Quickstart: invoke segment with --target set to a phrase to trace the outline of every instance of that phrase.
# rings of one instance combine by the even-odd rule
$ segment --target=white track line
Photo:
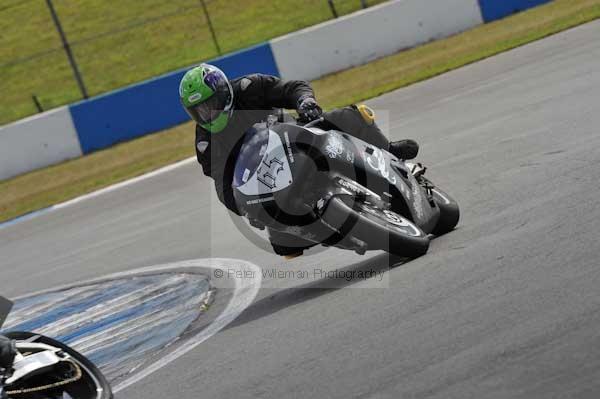
[[[0,229],[14,225],[18,223],[26,221],[58,209],[64,208],[75,204],[119,189],[129,185],[137,183],[164,173],[168,172],[185,165],[192,163],[196,160],[196,157],[191,157],[148,173],[139,176],[98,190],[52,206],[38,210],[32,212],[1,223],[0,224]]]
[[[260,288],[262,277],[260,268],[252,263],[243,260],[215,258],[216,259],[202,259],[180,262],[169,265],[173,268],[190,267],[207,267],[215,270],[219,269],[223,270],[239,270],[241,276],[253,276],[253,278],[235,278],[235,286],[233,296],[226,308],[214,321],[197,335],[187,341],[185,346],[180,347],[176,350],[167,354],[167,355],[121,383],[112,389],[116,393],[128,387],[177,359],[193,349],[206,340],[214,335],[238,317],[254,300]],[[201,262],[200,266],[197,262]]]
[[[32,293],[11,299],[13,302],[33,296],[64,290],[73,287],[78,287],[84,285],[96,284],[110,280],[131,277],[135,275],[148,274],[173,270],[191,268],[206,268],[214,270],[234,271],[226,274],[234,279],[235,285],[231,299],[222,313],[217,316],[213,322],[195,336],[188,339],[184,345],[134,374],[113,388],[115,393],[128,387],[167,365],[193,349],[206,340],[214,335],[238,317],[254,300],[260,288],[262,280],[261,270],[258,266],[244,260],[221,258],[202,258],[149,267],[113,274],[96,279],[66,285]]]

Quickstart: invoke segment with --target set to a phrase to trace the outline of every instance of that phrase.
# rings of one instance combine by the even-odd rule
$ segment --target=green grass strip
[[[205,60],[219,56],[213,41],[199,0],[145,0],[123,1],[89,0],[59,0],[53,2],[90,96],[99,94]],[[38,112],[30,95],[36,94],[43,108],[48,109],[80,100],[81,96],[45,0],[0,0],[0,89],[0,125]],[[334,18],[326,0],[246,0],[242,1],[222,0],[205,0],[221,52],[225,54]],[[361,0],[335,0],[334,4],[339,15],[344,15],[361,9]],[[384,0],[368,0],[369,7]]]

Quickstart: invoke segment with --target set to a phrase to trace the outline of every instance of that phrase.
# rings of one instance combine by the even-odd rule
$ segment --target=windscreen
[[[257,130],[257,129],[253,127],[246,131],[244,141],[237,159],[235,169],[233,183],[233,187],[239,187],[245,184],[250,176],[253,175],[260,165],[268,144],[269,138],[269,132],[266,128]]]

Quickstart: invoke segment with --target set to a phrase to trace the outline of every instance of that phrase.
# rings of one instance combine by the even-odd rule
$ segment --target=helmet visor
[[[215,120],[224,110],[226,105],[220,95],[215,94],[207,100],[203,102],[186,108],[189,115],[197,122],[201,124],[209,123]]]

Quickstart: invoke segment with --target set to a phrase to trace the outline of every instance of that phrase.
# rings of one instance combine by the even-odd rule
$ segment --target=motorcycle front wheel
[[[64,354],[61,362],[32,375],[27,375],[4,387],[9,399],[52,399],[69,397],[75,399],[112,399],[113,397],[110,385],[99,369],[84,356],[70,347],[54,339],[30,332],[7,332],[7,337],[16,341],[17,349],[22,355],[27,356],[42,350],[37,344],[43,344],[54,348]],[[19,366],[15,362],[15,367]]]
[[[440,217],[435,227],[432,232],[433,235],[439,236],[443,235],[454,230],[460,219],[460,213],[458,203],[448,194],[436,186],[432,191],[434,201],[440,210]]]

